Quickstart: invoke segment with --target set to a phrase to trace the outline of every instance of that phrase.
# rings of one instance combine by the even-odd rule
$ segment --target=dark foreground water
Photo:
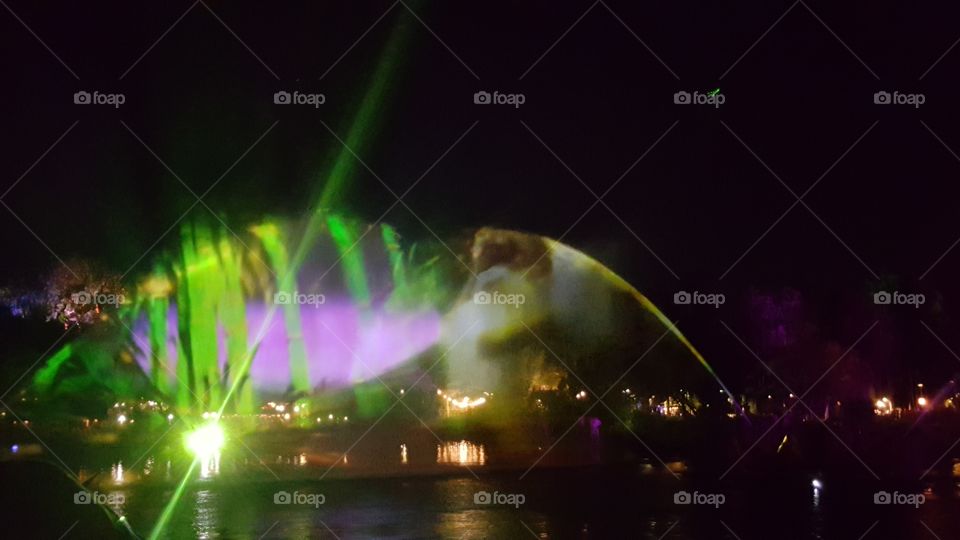
[[[434,477],[343,479],[328,481],[199,481],[183,493],[162,538],[375,538],[390,539],[413,538],[669,538],[673,539],[824,538],[901,538],[905,539],[960,538],[960,502],[953,481],[927,491],[920,507],[874,504],[873,493],[822,480],[824,487],[762,483],[753,488],[727,488],[697,492],[702,500],[705,494],[722,493],[725,501],[718,506],[674,504],[675,492],[685,490],[692,494],[696,487],[686,478],[631,469],[576,469],[538,470],[520,479],[522,471],[507,473]],[[123,511],[137,533],[146,536],[172,494],[172,487],[141,485],[124,489]],[[500,500],[489,504],[483,504],[485,492]]]
[[[921,478],[919,470],[877,466],[878,479],[848,453],[825,453],[814,467],[784,459],[727,462],[711,467],[709,460],[660,462],[635,456],[628,459],[597,461],[569,459],[571,453],[591,458],[591,444],[572,453],[559,446],[532,456],[509,456],[494,444],[451,439],[440,443],[430,434],[405,434],[404,442],[372,432],[361,444],[341,444],[326,435],[309,434],[306,440],[291,442],[278,432],[232,442],[219,458],[187,473],[191,462],[176,437],[145,452],[141,445],[115,446],[53,445],[90,490],[127,521],[137,535],[147,539],[166,508],[172,509],[158,537],[169,539],[212,538],[235,539],[280,538],[393,539],[409,538],[502,539],[526,538],[579,539],[629,538],[670,539],[960,539],[960,460],[948,458]],[[94,521],[75,500],[76,483],[53,489],[66,476],[50,464],[49,476],[25,470],[14,459],[0,466],[0,499],[12,504],[0,524],[7,519],[33,524],[34,537],[65,538],[103,537],[82,530]],[[22,445],[16,459],[56,460],[41,445]],[[606,456],[618,456],[622,447],[609,446]],[[177,486],[189,476],[178,497]],[[352,433],[341,441],[356,441]],[[565,456],[551,463],[551,456]]]

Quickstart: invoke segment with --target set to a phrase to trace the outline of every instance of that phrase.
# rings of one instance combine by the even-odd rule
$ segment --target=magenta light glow
[[[440,316],[433,311],[397,312],[381,307],[359,308],[348,298],[328,298],[323,305],[303,305],[300,310],[304,342],[307,352],[311,387],[338,388],[377,377],[431,347],[440,339]],[[274,316],[262,340],[250,368],[250,376],[256,391],[283,392],[291,385],[288,355],[288,336],[282,317]],[[177,356],[177,309],[172,306],[168,318],[168,356],[171,360],[166,367],[168,379],[174,385]],[[259,329],[266,319],[270,306],[260,303],[247,303],[246,314],[248,328]],[[135,329],[136,341],[142,350],[147,348],[147,321],[141,318]],[[218,338],[219,362],[222,370],[226,363],[226,338],[221,326]],[[150,368],[149,349],[137,353],[137,361],[147,373]],[[251,332],[249,346],[254,347],[255,332]]]

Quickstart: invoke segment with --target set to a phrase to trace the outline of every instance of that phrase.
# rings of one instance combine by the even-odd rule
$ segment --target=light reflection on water
[[[245,474],[251,467],[258,468],[264,466],[255,459],[235,457],[217,452],[201,460],[194,474],[198,490],[179,504],[188,514],[181,526],[190,528],[189,536],[200,538],[218,538],[224,529],[224,494],[216,484],[207,483],[218,478],[230,481]],[[112,499],[111,508],[119,515],[129,515],[131,501],[127,496],[128,492],[141,499],[136,501],[134,512],[140,514],[145,506],[153,506],[155,502],[144,503],[140,494],[154,486],[169,486],[178,482],[184,470],[167,458],[158,462],[158,456],[148,454],[131,467],[122,460],[111,462],[108,469],[102,469],[103,481],[100,488],[124,496]],[[462,467],[483,466],[488,462],[487,446],[467,440],[443,441],[435,447],[437,465]],[[494,517],[491,512],[471,506],[461,511],[444,512],[443,516],[433,527],[444,536],[462,531],[486,530]],[[316,530],[318,516],[303,515],[288,521],[283,534],[304,537]],[[271,461],[274,467],[307,468],[310,464],[307,453],[276,455]],[[472,501],[474,487],[468,489],[458,482],[453,482],[454,492],[445,493],[442,499]],[[415,461],[417,451],[402,443],[399,449],[401,467]],[[252,516],[271,515],[272,508],[264,509],[258,500],[244,502],[251,505]],[[231,465],[225,468],[220,467],[225,458]],[[95,476],[84,468],[82,475]]]
[[[80,467],[78,473],[81,482],[102,474],[102,479],[96,483],[103,489],[138,484],[142,482],[176,483],[182,474],[184,463],[175,464],[173,460],[154,455],[146,455],[130,467],[121,459],[109,463],[109,468],[94,468]],[[399,456],[392,453],[390,462],[403,466],[415,463],[424,463],[424,458],[440,466],[485,466],[489,458],[487,446],[468,440],[439,442],[435,447],[435,459],[431,460],[422,454],[423,450],[404,444],[399,445]],[[244,475],[252,470],[260,473],[264,473],[264,462],[256,456],[216,452],[200,460],[196,473],[197,479],[206,480],[224,476],[231,478]],[[265,460],[271,471],[287,471],[292,474],[294,469],[306,469],[312,467],[328,467],[327,462],[320,465],[305,452],[293,454],[276,454]],[[369,457],[361,456],[355,466],[361,471],[366,467],[374,468],[380,466],[381,461],[371,461]],[[352,462],[347,455],[334,452],[340,465],[348,465]]]
[[[247,458],[224,453],[222,469],[220,455],[212,456],[197,468],[196,477],[180,504],[165,538],[256,538],[268,531],[268,538],[302,538],[326,532],[329,525],[340,537],[373,538],[477,538],[538,536],[551,538],[561,530],[587,538],[604,538],[604,528],[637,527],[637,523],[619,522],[617,517],[588,497],[577,503],[585,507],[597,504],[602,508],[589,511],[572,510],[579,522],[573,524],[566,495],[559,497],[551,480],[549,487],[537,480],[508,485],[515,477],[478,481],[471,477],[403,480],[404,484],[368,479],[337,481],[335,492],[320,488],[304,475],[293,475],[294,470],[312,466],[307,453],[287,454],[271,459],[304,485],[287,485],[282,490],[306,492],[321,490],[329,493],[327,503],[319,508],[271,504],[278,485],[269,479],[247,481],[247,472],[263,463],[242,464]],[[180,466],[151,455],[138,464],[120,459],[101,468],[101,489],[122,495],[110,508],[128,518],[139,533],[148,532],[170,493],[169,479],[178,482],[183,472]],[[488,447],[468,440],[456,440],[423,447],[403,444],[382,449],[396,463],[416,463],[414,457],[427,458],[435,448],[436,465],[452,470],[459,467],[488,465]],[[803,514],[795,516],[814,537],[838,527],[825,514],[823,493],[831,486],[817,479],[806,485],[813,490]],[[474,494],[482,489],[491,492],[498,489],[503,493],[524,493],[529,501],[536,501],[538,509],[475,505]],[[671,472],[685,476],[686,464],[681,460],[640,466],[630,483],[649,482],[672,478]],[[656,500],[671,498],[652,489],[656,496],[648,517],[651,537],[656,539],[678,520],[672,510],[656,509]],[[599,480],[573,473],[560,483],[584,486],[581,493],[595,493],[599,484],[606,490],[609,479]],[[696,527],[682,525],[671,534],[679,538],[708,538]],[[929,487],[923,493],[929,502],[938,499]],[[930,519],[937,519],[944,510],[936,510]],[[617,506],[615,500],[603,504]],[[960,472],[958,463],[952,472]]]
[[[231,465],[220,470],[217,460],[209,461],[210,481],[199,481],[189,486],[162,538],[261,538],[294,538],[327,537],[329,526],[340,538],[478,538],[569,537],[592,538],[621,537],[660,537],[666,532],[670,537],[703,540],[716,537],[716,530],[664,508],[659,502],[672,500],[673,478],[667,469],[678,470],[680,463],[656,464],[635,472],[636,476],[553,471],[547,480],[532,477],[520,482],[515,474],[498,474],[478,480],[468,475],[425,478],[335,480],[331,485],[304,479],[281,484],[271,479],[246,481],[245,469]],[[127,518],[139,534],[149,533],[150,525],[157,519],[172,489],[137,473],[148,468],[149,458],[138,467],[119,460],[101,471],[108,490],[124,496],[113,510]],[[812,537],[824,538],[847,525],[830,520],[830,484],[824,479],[821,487],[807,483],[807,504],[786,515]],[[488,457],[484,446],[464,440],[436,444],[437,463],[448,466],[483,465]],[[500,505],[476,505],[474,496],[479,491],[525,494],[528,503],[518,508]],[[303,493],[324,492],[327,502],[318,508],[309,505],[273,504],[278,489]],[[924,520],[937,530],[947,530],[954,502],[947,506],[926,505]],[[754,532],[778,526],[783,517],[758,519]],[[723,517],[744,538],[750,537],[750,524],[736,523]],[[624,511],[623,500],[636,501],[635,507],[648,509],[635,515]],[[875,518],[844,513],[845,519],[865,521],[864,530]],[[299,468],[299,454],[282,460],[289,466]],[[154,460],[152,477],[159,481],[163,475]],[[397,447],[383,449],[396,461]],[[174,466],[173,475],[176,481],[183,472]],[[889,517],[891,527],[906,527]],[[925,491],[929,501],[936,501],[933,493]],[[633,535],[610,534],[629,530]],[[923,535],[899,537],[918,539]],[[407,452],[417,453],[412,445]]]
[[[219,451],[200,460],[200,464],[199,477],[205,479],[219,475],[220,469],[221,454]]]
[[[293,455],[277,455],[274,462],[277,465],[306,466],[308,462],[306,452]],[[243,463],[250,464],[251,462],[248,457]]]
[[[462,466],[479,465],[483,466],[486,462],[486,450],[484,445],[471,442],[464,440],[454,442],[446,442],[437,445],[437,464],[453,464]]]
[[[131,469],[121,459],[109,464],[109,477],[106,468],[96,469],[81,467],[78,472],[80,481],[84,482],[91,478],[102,475],[98,483],[101,489],[115,489],[119,486],[137,485],[143,482],[177,483],[183,471],[182,464],[176,466],[170,458],[159,462],[156,455],[140,457],[140,462],[133,464]],[[207,480],[222,476],[231,477],[242,476],[252,469],[263,472],[264,464],[255,457],[226,455],[216,452],[200,460],[196,474],[196,479]],[[467,440],[443,441],[436,445],[435,464],[440,465],[471,466],[486,466],[489,457],[486,446]],[[282,471],[285,467],[305,469],[315,465],[304,451],[296,454],[273,455],[271,470]],[[399,465],[424,461],[417,459],[417,452],[406,444],[399,444]],[[338,461],[346,466],[349,462],[347,456],[338,454]],[[363,460],[359,467],[365,466],[368,460]],[[224,463],[229,463],[229,467],[223,468]]]
[[[196,492],[193,506],[195,510],[193,522],[193,527],[197,538],[202,539],[210,538],[217,535],[217,530],[221,525],[218,518],[218,510],[219,502],[216,493],[208,490],[201,490]]]
[[[122,461],[119,461],[113,465],[111,471],[111,476],[115,484],[122,485],[124,482],[124,471]]]

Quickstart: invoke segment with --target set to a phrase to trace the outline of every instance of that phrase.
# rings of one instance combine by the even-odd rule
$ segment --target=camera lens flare
[[[191,451],[196,458],[201,459],[207,458],[215,454],[221,450],[225,441],[225,435],[221,426],[217,423],[211,423],[200,427],[193,431],[187,434],[185,440],[187,449]]]

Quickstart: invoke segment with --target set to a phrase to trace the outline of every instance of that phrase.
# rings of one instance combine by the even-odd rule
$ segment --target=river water
[[[737,539],[762,538],[894,538],[911,539],[960,538],[960,488],[955,477],[920,486],[921,504],[875,504],[873,487],[859,488],[847,478],[767,478],[748,483],[702,483],[687,472],[683,463],[618,466],[540,467],[529,470],[491,469],[485,461],[484,449],[472,443],[454,441],[437,446],[438,468],[409,474],[350,477],[327,476],[328,468],[311,466],[303,456],[275,456],[261,464],[210,463],[187,485],[160,537],[173,539],[194,538],[252,539],[259,538],[354,538],[361,539],[454,538],[459,539],[568,538]],[[183,471],[150,457],[129,471],[118,462],[103,471],[98,490],[122,495],[122,504],[115,506],[140,536],[147,537],[172,496]]]

